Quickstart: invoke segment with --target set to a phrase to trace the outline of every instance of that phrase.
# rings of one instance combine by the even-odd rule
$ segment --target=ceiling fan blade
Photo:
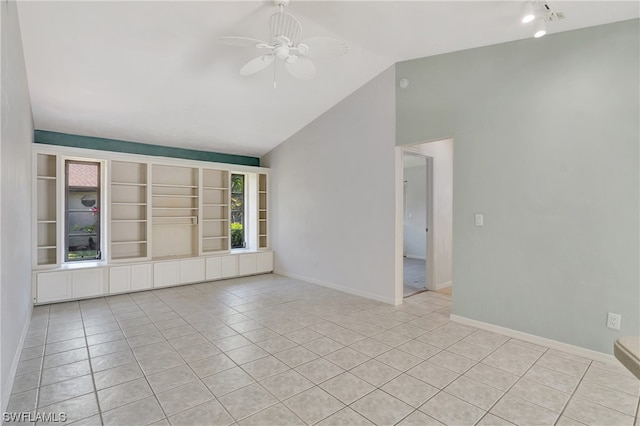
[[[258,72],[264,69],[270,65],[274,60],[274,55],[265,55],[253,59],[248,62],[242,67],[240,71],[240,75],[245,76],[253,74]]]
[[[256,39],[244,37],[226,36],[218,37],[218,43],[226,45],[244,47],[250,47],[255,46],[259,44],[267,44],[266,42]]]
[[[302,33],[302,27],[299,21],[293,16],[287,13],[279,12],[270,17],[269,22],[272,38],[276,38],[280,36],[284,36],[291,42],[295,42]]]
[[[316,73],[316,67],[310,59],[302,57],[297,57],[297,61],[289,63],[290,62],[285,61],[285,67],[290,74],[294,77],[299,79],[306,80],[312,79]]]
[[[329,37],[310,37],[301,41],[298,47],[300,53],[312,58],[332,57],[344,55],[349,52],[349,46],[345,42]],[[301,45],[305,45],[307,49],[301,48]]]

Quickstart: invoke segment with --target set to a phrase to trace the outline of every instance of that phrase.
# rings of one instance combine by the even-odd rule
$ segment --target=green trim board
[[[39,130],[34,130],[34,143],[73,147],[106,151],[174,158],[242,165],[260,167],[260,160],[258,157],[254,157],[196,150],[139,143],[135,142],[115,140],[102,138],[67,134],[49,131]]]

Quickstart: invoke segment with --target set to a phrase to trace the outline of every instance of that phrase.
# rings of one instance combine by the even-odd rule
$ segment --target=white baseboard
[[[8,378],[4,388],[2,391],[1,412],[6,412],[14,382],[24,343],[30,325],[32,314],[32,308],[28,315],[27,321],[25,323],[16,352],[14,355],[12,364],[10,370],[8,374]]]
[[[610,364],[619,364],[614,356],[609,354],[604,353],[546,338],[530,334],[512,329],[483,322],[452,314],[450,314],[450,320],[461,324],[470,326],[503,335],[513,338],[565,352],[582,357]]]
[[[351,294],[373,300],[393,305],[397,305],[394,298],[387,298],[367,292],[324,281],[291,273],[289,272],[279,270],[275,270],[274,273],[307,282],[319,285],[341,291],[345,293]]]
[[[438,283],[434,285],[434,290],[440,290],[446,288],[452,287],[452,281],[448,281],[446,282]]]

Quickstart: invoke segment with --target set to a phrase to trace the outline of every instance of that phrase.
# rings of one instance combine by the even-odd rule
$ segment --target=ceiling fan
[[[328,37],[311,37],[298,41],[302,32],[302,24],[292,15],[284,12],[284,8],[289,4],[289,0],[274,0],[275,5],[279,7],[280,11],[270,16],[269,23],[271,35],[271,42],[245,37],[225,36],[217,38],[219,43],[227,45],[243,47],[254,47],[266,52],[248,62],[240,69],[240,74],[244,76],[256,73],[266,68],[273,63],[275,76],[275,63],[276,59],[283,61],[286,69],[293,77],[304,80],[312,79],[316,73],[316,67],[310,58],[332,57],[344,55],[349,52],[349,47],[345,42]],[[276,83],[274,77],[274,88]]]

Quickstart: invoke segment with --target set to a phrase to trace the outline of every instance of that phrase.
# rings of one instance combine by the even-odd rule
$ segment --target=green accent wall
[[[34,143],[64,146],[98,150],[125,153],[203,161],[260,167],[260,158],[254,157],[195,150],[147,144],[94,137],[74,135],[48,131],[38,130],[34,130]]]

